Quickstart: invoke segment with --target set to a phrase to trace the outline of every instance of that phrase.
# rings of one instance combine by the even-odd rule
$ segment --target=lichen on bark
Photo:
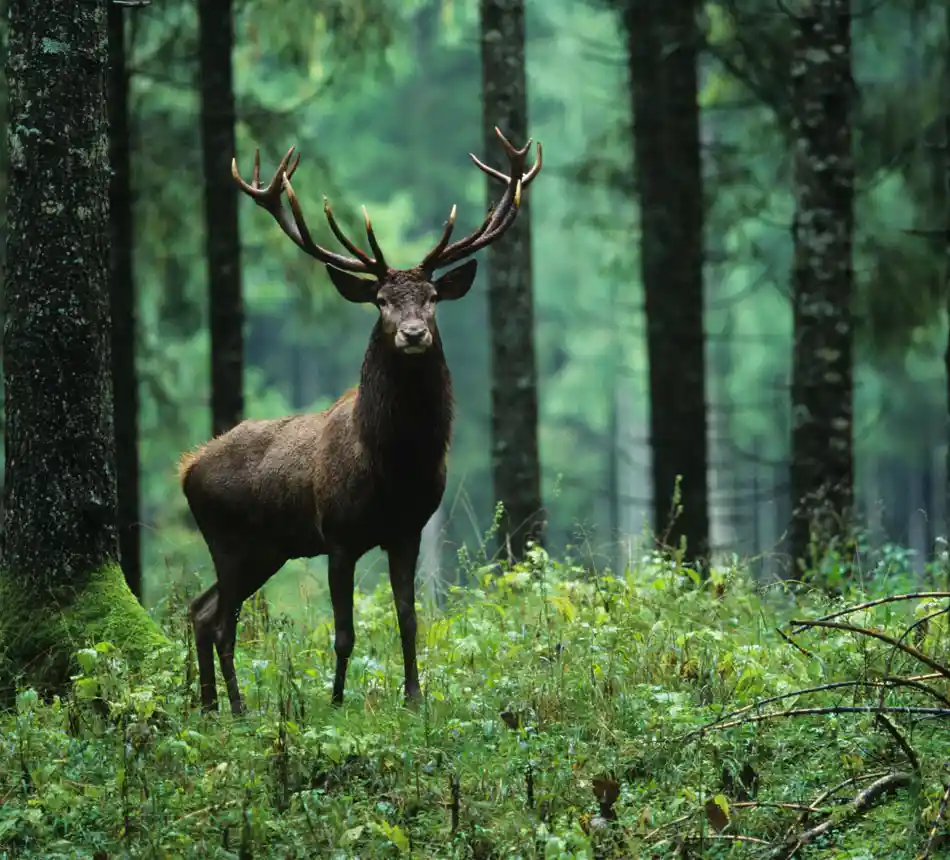
[[[794,343],[792,378],[793,429],[791,477],[793,514],[788,543],[792,559],[807,566],[818,562],[837,543],[850,541],[853,489],[852,425],[853,275],[852,263],[854,175],[850,110],[855,96],[851,71],[850,12],[847,0],[811,0],[797,18],[791,70],[796,212],[795,216],[793,273]]]
[[[496,499],[504,504],[505,515],[501,525],[500,541],[517,559],[523,555],[527,540],[541,541],[544,531],[538,434],[538,387],[535,350],[530,217],[532,191],[524,196],[519,216],[501,240],[489,247],[489,310],[491,337],[492,480]],[[525,54],[525,13],[523,0],[482,0],[480,5],[483,82],[483,128],[486,161],[498,170],[507,171],[494,130],[496,125],[516,147],[524,145],[528,136]]]
[[[110,358],[108,187],[109,171],[105,90],[106,56],[106,5],[60,0],[9,0],[9,184],[3,347],[6,424],[6,452],[2,541],[0,545],[0,645],[6,672],[25,671],[29,680],[52,686],[64,680],[69,655],[86,640],[118,634],[132,654],[154,646],[162,637],[120,580],[116,583],[116,499]]]

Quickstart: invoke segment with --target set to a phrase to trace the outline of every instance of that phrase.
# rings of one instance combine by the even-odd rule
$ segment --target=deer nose
[[[418,344],[423,338],[427,330],[426,325],[420,321],[413,321],[405,324],[401,327],[400,332],[405,340],[409,344]]]

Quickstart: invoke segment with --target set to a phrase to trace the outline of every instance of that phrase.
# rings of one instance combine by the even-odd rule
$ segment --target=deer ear
[[[460,299],[467,294],[473,284],[477,269],[477,260],[472,259],[441,276],[434,284],[440,301],[448,301]]]
[[[378,286],[378,281],[358,277],[353,274],[326,264],[327,271],[335,287],[342,297],[348,301],[355,303],[375,303]]]

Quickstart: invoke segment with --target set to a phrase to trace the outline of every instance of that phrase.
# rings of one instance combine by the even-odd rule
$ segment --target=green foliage
[[[801,851],[799,857],[912,857],[926,839],[940,803],[946,746],[941,722],[892,713],[889,718],[920,761],[920,774],[865,814],[852,817],[841,803],[881,774],[908,771],[905,752],[868,712],[764,717],[810,707],[938,704],[912,688],[861,687],[885,677],[918,675],[921,665],[910,656],[841,629],[781,639],[792,605],[781,589],[757,593],[739,569],[715,569],[707,582],[659,557],[644,557],[627,576],[595,575],[537,550],[511,571],[475,558],[467,572],[474,587],[453,592],[444,611],[424,610],[419,634],[425,701],[417,713],[402,707],[398,634],[388,589],[357,595],[357,645],[343,709],[328,706],[333,666],[332,625],[321,615],[300,623],[250,610],[240,632],[237,672],[251,713],[241,720],[197,713],[194,670],[181,606],[168,606],[168,633],[175,644],[142,673],[132,672],[121,650],[105,642],[78,651],[72,695],[45,701],[29,688],[19,691],[15,709],[0,714],[0,858],[91,858],[96,856],[208,858],[379,857],[673,857],[686,842],[705,857],[746,857],[832,816],[838,826]],[[889,603],[838,620],[898,633],[916,619],[915,646],[946,665],[948,645],[945,600]],[[811,617],[843,607],[802,590],[794,613]],[[808,693],[797,691],[842,680],[858,684]],[[807,825],[797,822],[808,804],[814,805]]]
[[[22,581],[6,572],[0,574],[0,698],[8,695],[14,680],[10,675],[14,668],[24,674],[27,682],[44,690],[68,688],[71,652],[90,643],[106,640],[119,644],[130,658],[141,660],[169,643],[130,591],[118,566],[110,566],[91,574],[85,582],[76,584],[74,589],[65,589],[54,595],[37,594]]]

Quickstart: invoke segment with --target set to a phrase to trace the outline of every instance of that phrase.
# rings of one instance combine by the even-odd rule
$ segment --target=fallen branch
[[[907,715],[921,715],[946,718],[950,716],[950,708],[932,708],[904,706],[829,706],[822,707],[795,709],[748,716],[744,718],[713,725],[708,728],[718,730],[784,717],[854,713],[876,714],[881,713],[901,713]]]
[[[882,631],[871,628],[865,628],[829,621],[816,620],[811,622],[798,620],[792,620],[792,624],[843,630],[849,632],[856,633],[880,640],[904,652],[938,672],[946,678],[950,679],[950,669],[913,646],[903,643]]]
[[[887,731],[899,746],[907,758],[916,774],[920,775],[920,762],[916,753],[902,733],[892,721],[884,713],[877,713],[874,720]]]
[[[916,680],[907,679],[891,676],[878,681],[846,681],[832,682],[798,690],[758,700],[748,705],[724,715],[684,735],[681,740],[688,740],[703,733],[706,729],[714,727],[725,720],[731,719],[773,703],[803,695],[845,688],[865,687],[889,689],[898,686],[905,686],[925,692],[943,702],[950,710],[950,700],[938,692]]]
[[[792,621],[792,625],[797,625],[791,632],[795,634],[802,632],[810,626],[819,622],[831,621],[836,618],[881,605],[901,601],[919,599],[950,598],[950,592],[941,591],[939,592],[923,592],[909,593],[881,598],[853,606],[822,617],[811,622],[803,621]]]
[[[939,828],[945,814],[947,806],[950,801],[950,782],[948,782],[941,800],[935,820],[930,832],[927,843],[923,851],[919,856],[918,860],[927,860],[931,855],[931,853],[936,843]]]
[[[847,813],[841,817],[832,816],[820,824],[793,837],[775,850],[772,855],[775,860],[790,860],[801,848],[868,811],[875,803],[888,793],[909,785],[913,779],[913,774],[904,772],[895,772],[882,777],[860,792],[855,796]]]
[[[814,655],[796,642],[787,634],[776,626],[775,630],[786,642],[796,649],[802,654],[810,659],[814,659]]]
[[[812,807],[819,807],[829,798],[843,789],[856,783],[871,780],[875,780],[887,775],[888,771],[877,771],[850,777],[827,789],[820,794],[812,802]],[[808,819],[809,811],[805,811],[799,818],[798,824],[801,828],[805,825]]]
[[[801,811],[806,815],[810,813],[822,813],[827,811],[816,805],[810,805],[787,802],[747,801],[730,802],[730,808],[737,809],[772,808]],[[686,822],[695,817],[704,813],[704,808],[698,808],[692,812],[683,815],[657,826],[643,837],[644,842],[648,842],[660,833],[673,827]]]

